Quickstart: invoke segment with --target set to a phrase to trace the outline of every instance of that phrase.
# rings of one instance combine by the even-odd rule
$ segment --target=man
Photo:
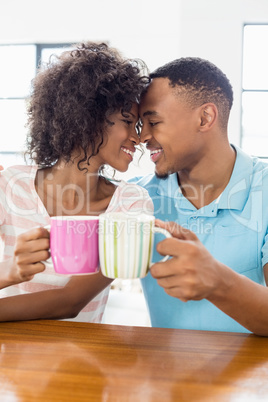
[[[256,158],[252,158],[237,147],[230,145],[227,134],[228,119],[233,100],[232,87],[224,74],[210,62],[197,58],[183,58],[164,65],[151,74],[152,81],[142,99],[140,110],[142,126],[141,141],[145,143],[155,164],[155,174],[134,181],[147,189],[153,201],[158,225],[169,230],[174,237],[160,241],[157,247],[159,254],[172,256],[167,262],[153,264],[148,276],[141,281],[149,309],[152,326],[242,332],[253,332],[260,335],[268,336],[268,290],[265,285],[268,281],[268,209],[266,205],[268,198],[268,166]]]

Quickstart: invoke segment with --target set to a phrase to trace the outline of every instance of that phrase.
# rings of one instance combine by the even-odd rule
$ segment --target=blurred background
[[[229,78],[234,90],[234,102],[229,125],[229,134],[230,142],[241,147],[247,152],[264,158],[268,157],[268,128],[265,115],[268,111],[268,0],[167,0],[163,1],[149,0],[48,0],[44,1],[28,0],[1,0],[0,23],[0,164],[5,167],[24,162],[22,155],[26,132],[25,99],[30,91],[30,84],[39,63],[47,60],[52,53],[57,53],[74,43],[86,40],[105,41],[119,49],[125,57],[144,59],[150,71],[165,63],[179,57],[196,56],[207,59],[216,64]],[[111,294],[105,319],[108,322],[139,325],[150,325],[139,283],[134,281],[117,283]],[[153,165],[146,154],[138,160],[134,160],[128,172],[117,176],[124,179],[153,172]]]

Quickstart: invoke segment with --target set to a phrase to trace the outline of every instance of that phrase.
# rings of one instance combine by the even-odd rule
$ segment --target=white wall
[[[179,40],[179,29],[177,23],[179,17],[180,1],[165,0],[166,7],[158,6],[158,1],[150,0],[47,0],[42,2],[37,0],[2,0],[0,12],[0,43],[51,42],[76,42],[84,40],[108,40],[110,44],[117,47],[128,57],[138,57],[147,60],[150,68],[154,68],[178,56]],[[169,40],[170,46],[166,45]],[[172,6],[172,12],[169,11]]]
[[[240,146],[240,116],[241,94],[242,54],[242,35],[244,23],[268,23],[268,0],[207,0],[203,1],[195,0],[182,0],[181,5],[180,38],[181,36],[180,56],[196,56],[208,59],[222,69],[231,82],[234,92],[234,103],[229,124],[229,135],[230,141]]]
[[[162,2],[155,0],[47,0],[42,3],[35,0],[2,0],[0,15],[0,43],[61,42],[75,42],[83,40],[108,40],[110,44],[120,49],[125,56],[143,58],[151,70],[175,58],[183,56],[198,56],[212,61],[224,71],[233,85],[235,100],[229,124],[229,138],[232,143],[239,145],[240,125],[240,109],[242,42],[242,27],[245,22],[268,22],[268,0],[166,0]],[[139,168],[134,166],[129,174],[143,174],[153,170],[153,164],[142,158]]]

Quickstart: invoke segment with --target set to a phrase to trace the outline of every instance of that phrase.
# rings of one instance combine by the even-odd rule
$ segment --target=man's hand
[[[204,298],[208,298],[218,287],[220,281],[218,267],[218,263],[202,244],[194,233],[189,230],[184,228],[173,222],[169,222],[165,223],[159,220],[155,221],[156,226],[163,228],[169,231],[173,237],[164,240],[158,243],[157,250],[161,255],[169,255],[173,257],[165,262],[160,262],[153,265],[150,270],[151,274],[157,281],[160,286],[163,287],[166,293],[183,301],[194,300],[200,300]]]

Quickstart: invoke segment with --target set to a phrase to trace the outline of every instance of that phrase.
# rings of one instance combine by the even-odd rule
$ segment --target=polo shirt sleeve
[[[264,244],[262,248],[262,265],[264,268],[264,265],[268,263],[268,233],[266,233]]]

